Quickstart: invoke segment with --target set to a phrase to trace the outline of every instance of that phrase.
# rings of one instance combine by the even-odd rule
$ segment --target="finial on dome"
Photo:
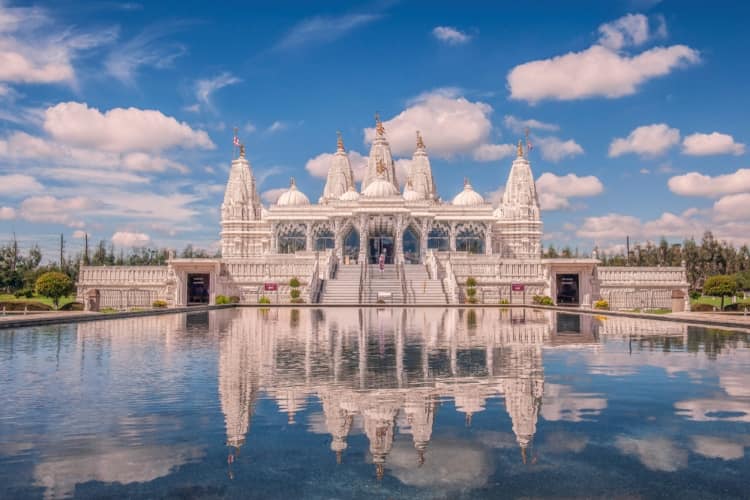
[[[245,158],[245,148],[244,144],[240,144],[240,152],[239,154],[240,158]]]
[[[464,188],[468,187],[470,184],[468,177],[464,177]]]
[[[517,156],[518,158],[522,158],[523,156],[523,149],[522,142],[520,139],[518,142],[517,152]]]
[[[290,177],[290,188],[296,188],[296,182],[294,177]]]
[[[376,131],[378,136],[384,136],[385,132],[384,126],[383,125],[380,119],[379,113],[376,112],[375,116],[376,126]]]
[[[344,145],[342,135],[340,131],[337,131],[337,149],[343,151],[344,149]]]
[[[425,149],[425,145],[422,137],[420,131],[416,131],[417,141],[417,148],[420,149]]]

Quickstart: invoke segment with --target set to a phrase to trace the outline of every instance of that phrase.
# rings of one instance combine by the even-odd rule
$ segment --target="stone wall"
[[[672,296],[673,290],[683,292],[685,308],[689,311],[689,301],[687,294],[689,286],[684,267],[598,267],[597,272],[597,277],[599,281],[601,298],[608,301],[610,309],[652,309],[659,308],[672,309]]]
[[[167,284],[168,272],[168,266],[81,266],[77,286],[77,300],[84,303],[88,309],[87,298],[90,291],[95,290],[99,291],[99,308],[106,308],[123,309],[139,307],[151,307],[155,300],[168,300]]]

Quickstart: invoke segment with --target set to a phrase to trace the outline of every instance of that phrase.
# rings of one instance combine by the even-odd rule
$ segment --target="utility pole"
[[[630,255],[630,245],[629,236],[626,236],[626,265],[629,265]]]
[[[63,271],[64,265],[64,237],[62,233],[60,235],[60,270]]]
[[[88,237],[88,232],[84,233],[84,262],[87,266],[89,263],[89,256]]]
[[[11,273],[15,273],[16,268],[17,264],[18,250],[18,245],[17,241],[16,234],[17,233],[13,232],[13,243],[12,247],[13,253],[11,264]]]

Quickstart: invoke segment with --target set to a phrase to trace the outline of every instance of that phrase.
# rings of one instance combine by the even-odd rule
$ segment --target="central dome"
[[[464,190],[455,196],[452,202],[453,205],[462,206],[479,206],[484,204],[485,202],[483,198],[480,194],[473,190],[473,188],[467,178],[464,183]]]
[[[276,206],[301,206],[310,205],[310,201],[306,195],[297,189],[295,181],[293,177],[290,181],[290,188],[282,194],[277,201]]]
[[[397,188],[390,182],[381,176],[380,176],[368,185],[363,193],[364,196],[370,198],[387,198],[400,195],[400,194]]]
[[[353,186],[350,186],[348,190],[338,198],[342,201],[357,201],[360,197],[358,192],[355,190]]]

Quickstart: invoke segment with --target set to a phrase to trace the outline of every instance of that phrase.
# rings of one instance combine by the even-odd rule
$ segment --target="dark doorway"
[[[369,259],[370,263],[378,263],[378,260],[381,253],[385,254],[385,264],[392,264],[394,261],[394,240],[392,236],[388,235],[379,235],[377,236],[373,236],[369,238]]]
[[[343,254],[345,263],[356,263],[358,259],[360,248],[360,240],[358,231],[352,227],[343,239]]]
[[[557,305],[571,305],[575,306],[579,305],[579,274],[557,274],[556,279],[557,296],[556,301]]]
[[[208,304],[210,299],[210,274],[188,274],[187,285],[187,301],[188,305],[201,304]]]
[[[403,234],[403,249],[405,262],[408,264],[420,264],[420,244],[419,237],[415,229],[410,225]]]

